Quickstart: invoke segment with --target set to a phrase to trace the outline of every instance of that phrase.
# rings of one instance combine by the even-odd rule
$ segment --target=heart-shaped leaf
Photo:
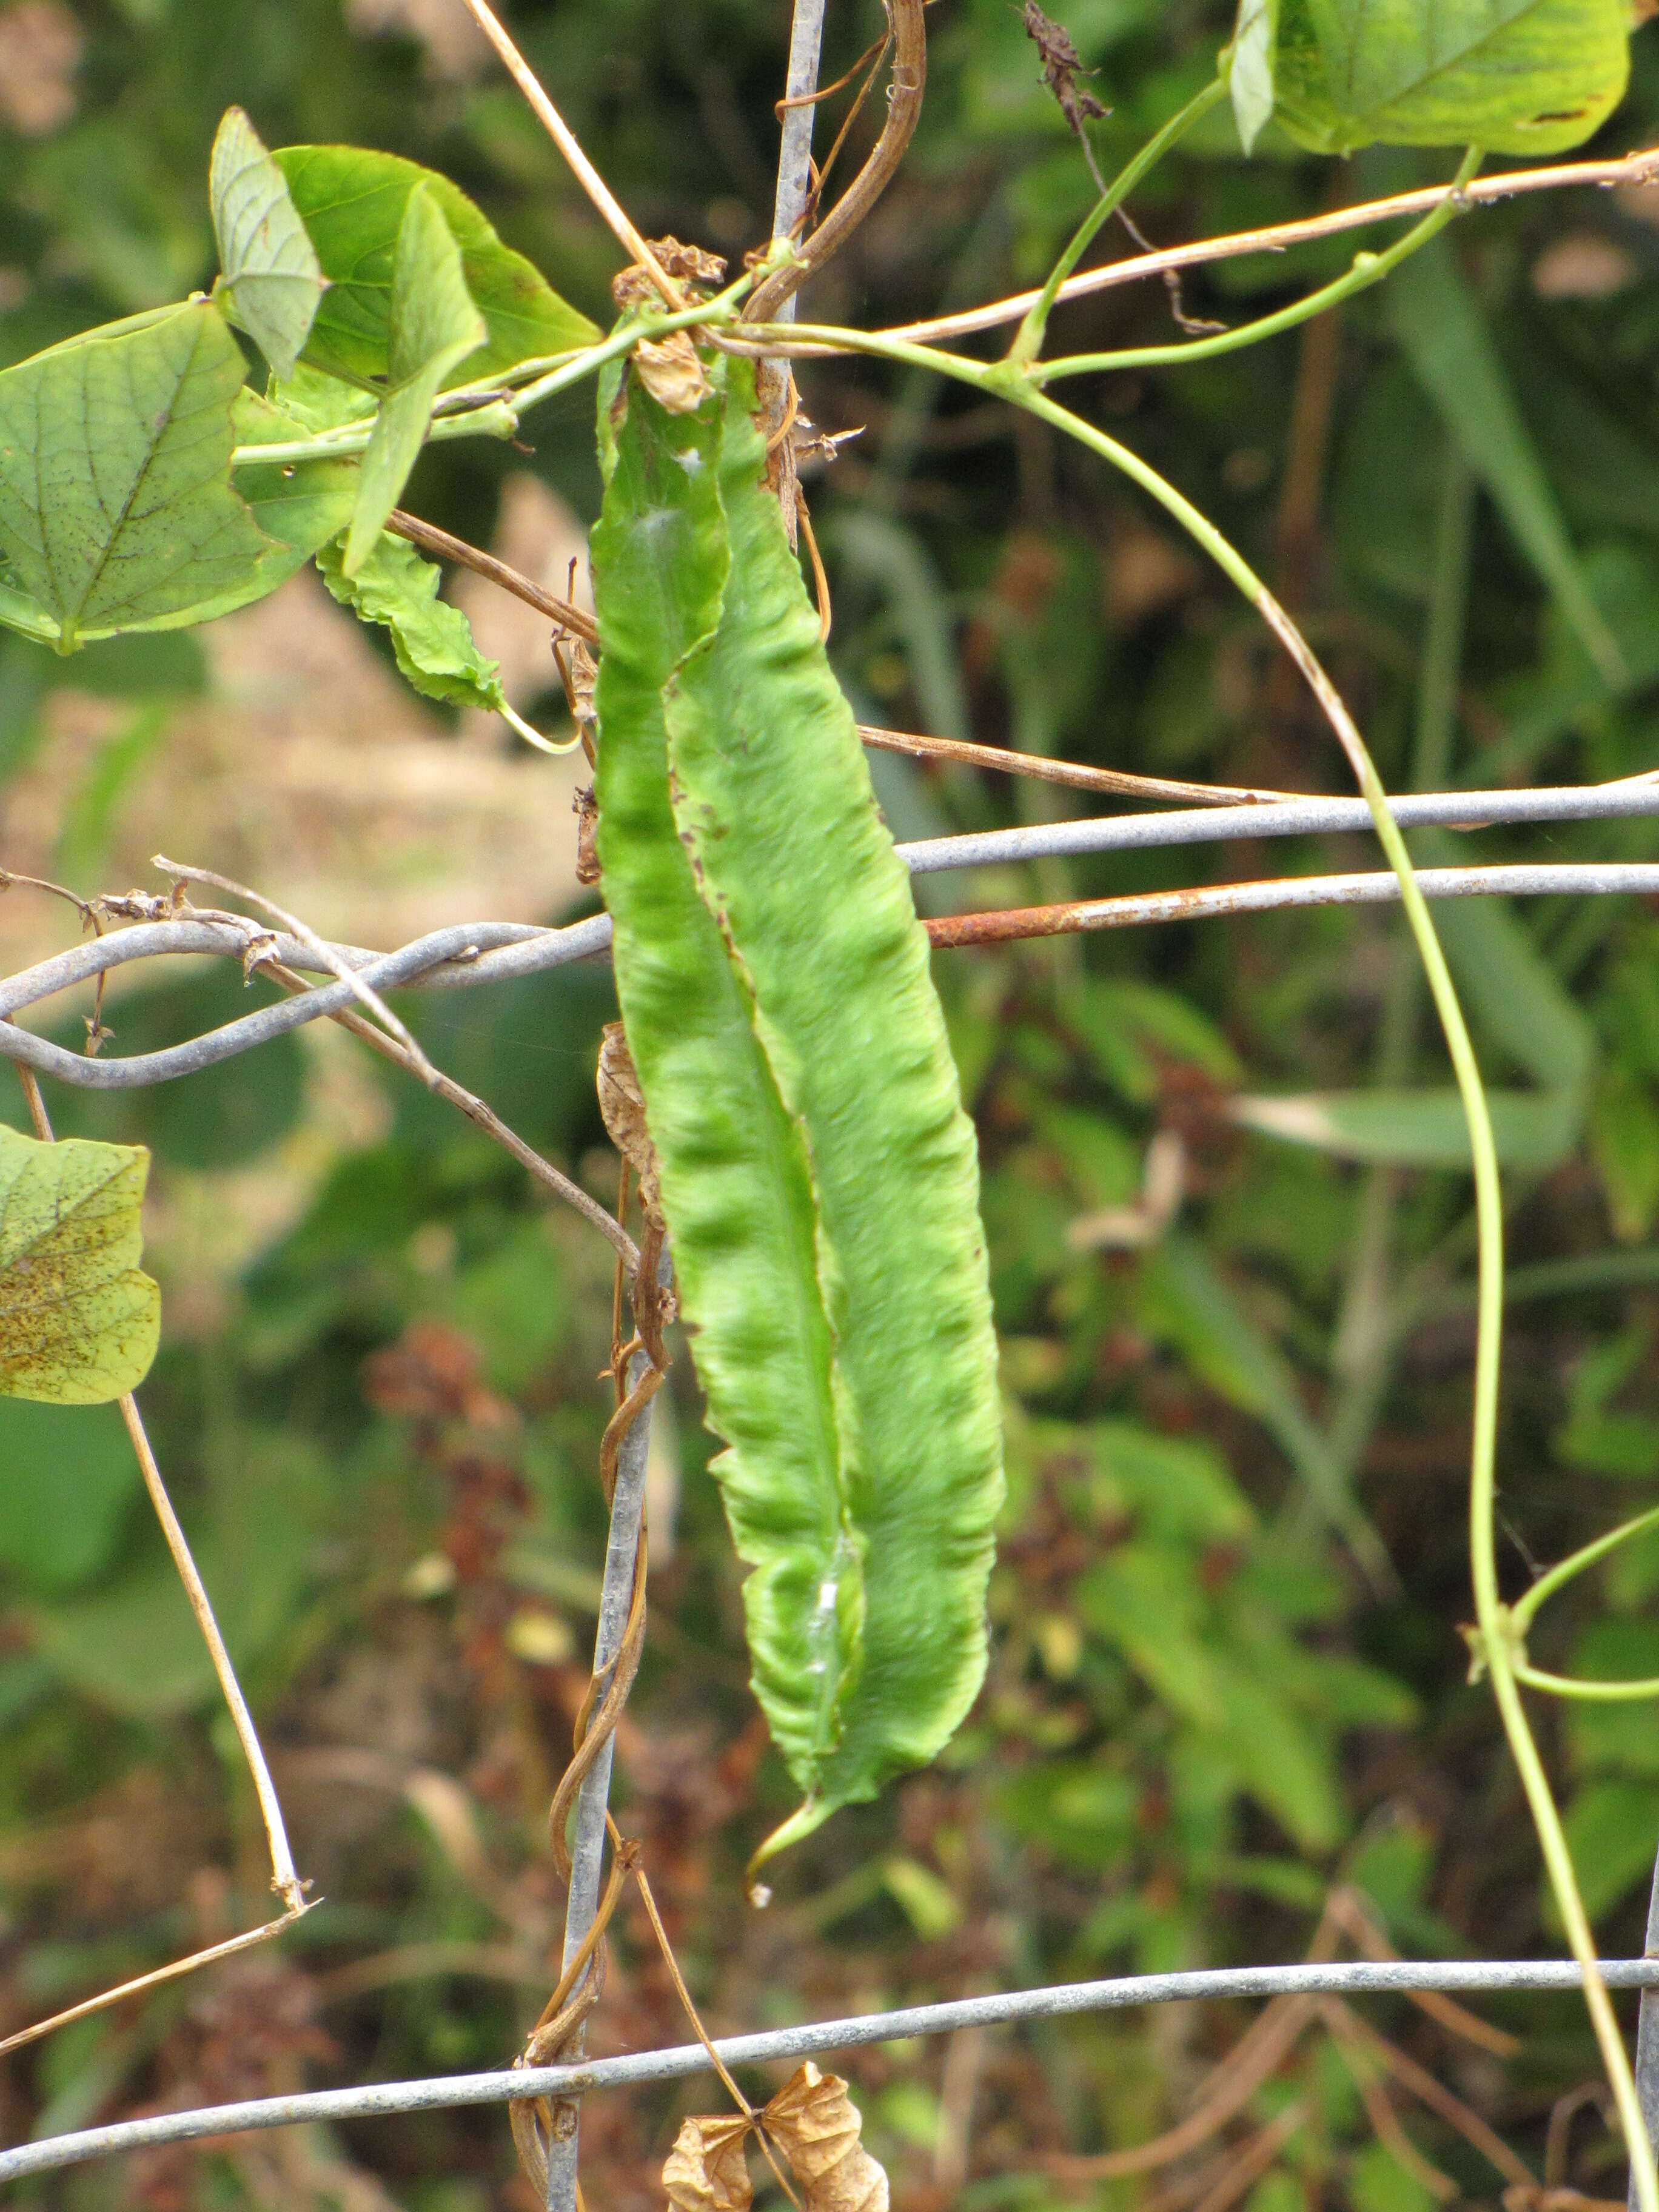
[[[70,651],[79,643],[125,629],[174,627],[244,603],[270,588],[265,563],[276,550],[230,482],[234,405],[246,364],[218,308],[199,300],[88,332],[0,373],[0,617]]]
[[[278,378],[291,378],[327,283],[308,234],[291,198],[284,174],[259,139],[244,110],[234,106],[225,112],[215,140],[210,166],[210,202],[223,275],[215,290],[234,320],[258,343]]]
[[[447,179],[393,155],[345,146],[301,146],[276,149],[272,157],[281,167],[329,283],[304,353],[313,367],[363,385],[386,375],[390,347],[393,262],[406,204],[412,191],[422,184],[434,199],[460,251],[468,289],[486,319],[488,342],[469,365],[475,376],[489,377],[519,363],[591,344],[599,334],[594,325],[561,299],[527,259],[506,246],[476,204]]]
[[[425,185],[412,191],[404,206],[393,263],[386,387],[364,457],[343,563],[345,574],[355,577],[373,552],[423,444],[436,395],[451,373],[486,340],[486,325],[467,289],[460,252],[436,201]]]
[[[159,1333],[160,1302],[157,1285],[137,1267],[142,1248],[140,1211],[149,1159],[146,1150],[78,1139],[41,1143],[0,1125],[0,1395],[61,1404],[91,1404],[114,1399],[137,1387],[154,1359]]]
[[[1621,99],[1628,74],[1628,0],[1281,0],[1273,74],[1277,119],[1293,138],[1321,152],[1344,153],[1374,142],[1419,145],[1477,144],[1492,152],[1536,155],[1574,146],[1591,133]]]
[[[245,462],[237,467],[235,484],[261,528],[287,550],[287,556],[269,556],[273,586],[348,527],[356,502],[360,474],[357,457],[264,465]],[[235,399],[234,422],[238,445],[241,449],[306,439],[313,426],[246,386]]]

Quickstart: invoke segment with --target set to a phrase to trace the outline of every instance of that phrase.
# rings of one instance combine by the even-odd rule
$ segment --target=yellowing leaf
[[[146,1150],[78,1139],[44,1144],[0,1126],[0,1395],[61,1404],[90,1404],[112,1400],[134,1389],[149,1370],[157,1346],[160,1300],[156,1284],[137,1267],[142,1247],[140,1212],[149,1162]]]
[[[662,2179],[672,2212],[748,2212],[753,2196],[743,2146],[751,2124],[743,2113],[686,2118],[663,2169]]]
[[[810,2060],[805,2063],[763,2109],[763,2120],[768,2134],[784,2153],[803,2191],[803,2212],[889,2212],[889,2182],[883,2166],[865,2150],[860,2141],[861,2117],[851,2103],[844,2079],[823,2073]]]

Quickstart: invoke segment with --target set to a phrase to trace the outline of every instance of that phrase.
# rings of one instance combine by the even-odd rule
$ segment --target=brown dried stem
[[[164,1485],[134,1396],[129,1392],[118,1401],[150,1499],[204,1639],[253,1782],[265,1830],[272,1868],[271,1887],[283,1899],[284,1911],[276,1920],[84,2000],[1,2041],[0,2052],[32,2041],[58,2027],[210,1962],[268,1941],[311,1908],[294,1862],[276,1792],[260,1744],[206,1590]],[[17,1072],[35,1133],[43,1143],[55,1140],[38,1079],[31,1069],[19,1064]]]
[[[1516,195],[1571,186],[1641,185],[1659,180],[1659,149],[1650,148],[1613,161],[1573,163],[1485,177],[1455,189],[1443,185],[1421,188],[1300,220],[1126,258],[1069,278],[1060,288],[1056,300],[1063,302],[1168,271],[1257,252],[1269,252],[1379,222],[1429,212],[1454,195],[1462,204],[1487,205]],[[1018,322],[1042,295],[1038,289],[951,315],[892,327],[878,336],[927,343]]]
[[[788,264],[777,269],[757,288],[744,308],[744,319],[754,321],[769,321],[811,272],[821,266],[844,245],[872,208],[896,170],[920,115],[926,79],[926,40],[923,0],[889,0],[888,11],[894,47],[887,118],[875,147],[852,184]],[[483,0],[467,0],[468,6],[479,7]]]
[[[678,312],[687,307],[686,300],[659,264],[650,246],[617,202],[486,0],[462,0],[484,33],[536,115],[553,139],[590,200],[636,264],[644,270],[669,307]]]
[[[533,1177],[579,1212],[611,1243],[631,1279],[638,1266],[639,1249],[616,1218],[511,1129],[484,1101],[439,1069],[428,1088],[465,1115],[477,1127],[508,1152]],[[383,1030],[347,1008],[337,1010],[331,1018],[395,1065],[416,1073],[406,1051]],[[313,988],[304,977],[278,961],[270,960],[261,963],[265,973],[295,996]]]
[[[433,556],[466,568],[505,589],[591,647],[598,643],[598,630],[592,617],[568,600],[558,598],[506,562],[420,518],[394,507],[385,527]]]
[[[1146,776],[962,740],[898,732],[860,724],[859,735],[866,746],[924,757],[936,757],[980,769],[1121,795],[1207,806],[1231,806],[1267,802],[1291,796],[1285,793],[1258,788],[1211,785]]]

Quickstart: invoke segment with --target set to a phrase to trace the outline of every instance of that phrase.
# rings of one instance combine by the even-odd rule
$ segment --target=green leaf
[[[145,1151],[74,1139],[44,1144],[0,1125],[0,1395],[64,1405],[88,1405],[111,1400],[135,1389],[150,1366],[158,1341],[160,1308],[158,1286],[137,1265],[142,1249],[140,1210],[149,1160]]]
[[[368,557],[422,449],[437,393],[452,370],[475,351],[486,337],[485,323],[468,293],[459,250],[436,202],[425,186],[418,186],[407,198],[393,261],[387,382],[362,465],[358,493],[344,555],[344,574],[355,576]]]
[[[1544,469],[1476,305],[1447,240],[1438,237],[1401,264],[1384,295],[1394,329],[1419,381],[1434,402],[1452,435],[1605,679],[1616,685],[1625,673],[1619,647],[1595,601]]]
[[[634,385],[619,428],[611,420],[615,379],[600,397],[609,482],[593,555],[600,631],[599,832],[619,999],[660,1162],[662,1196],[711,1424],[729,1446],[714,1464],[739,1554],[755,1569],[744,1588],[757,1693],[807,1802],[773,1839],[774,1849],[943,1747],[973,1700],[985,1668],[985,1594],[1002,1483],[994,1357],[974,1149],[907,880],[876,808],[850,708],[835,683],[776,502],[768,495],[749,364],[714,357],[715,392],[695,415],[669,416]]]
[[[271,403],[300,424],[304,434],[370,422],[376,407],[375,393],[321,372],[301,362],[290,379],[273,381],[266,396]]]
[[[1631,15],[1626,0],[1394,0],[1382,8],[1370,0],[1281,0],[1274,83],[1276,118],[1293,138],[1319,152],[1343,154],[1376,142],[1412,145],[1478,144],[1491,152],[1537,155],[1571,147],[1590,135],[1621,99],[1628,76]]]
[[[391,345],[394,254],[408,200],[419,185],[434,199],[460,251],[468,291],[483,315],[489,336],[470,366],[475,377],[487,378],[525,362],[579,349],[598,339],[596,327],[560,298],[525,258],[506,247],[475,204],[445,177],[390,154],[343,146],[295,146],[274,153],[330,283],[313,324],[304,356],[315,368],[362,386],[386,375]]]
[[[210,199],[223,276],[214,289],[234,320],[256,341],[278,378],[290,377],[308,336],[326,283],[307,229],[291,200],[284,174],[261,143],[244,110],[234,106],[226,112],[216,137],[210,164]]]
[[[1385,1584],[1392,1571],[1380,1540],[1352,1498],[1347,1474],[1302,1403],[1293,1371],[1275,1345],[1255,1327],[1200,1243],[1183,1236],[1172,1236],[1146,1261],[1141,1275],[1142,1321],[1151,1332],[1176,1345],[1204,1382],[1262,1422],[1304,1480],[1311,1496],[1380,1584]]]
[[[1519,1066],[1547,1090],[1583,1094],[1598,1058],[1594,1026],[1538,948],[1528,929],[1506,902],[1488,897],[1444,902],[1437,915],[1437,927],[1458,985],[1485,1031],[1508,1051]],[[1449,831],[1421,833],[1421,852],[1432,865],[1455,866],[1466,856]]]
[[[1278,0],[1240,0],[1228,69],[1229,91],[1241,143],[1247,155],[1252,151],[1261,131],[1272,118],[1274,108],[1274,71],[1278,31]]]
[[[1240,1097],[1231,1103],[1231,1118],[1255,1130],[1349,1160],[1470,1171],[1471,1158],[1466,1121],[1458,1092],[1447,1088]],[[1530,1092],[1491,1090],[1487,1093],[1498,1158],[1507,1167],[1540,1172],[1571,1155],[1583,1123],[1583,1100],[1573,1091]]]
[[[32,1404],[18,1399],[0,1399],[0,1564],[31,1588],[48,1594],[73,1589],[106,1569],[141,1486],[132,1448],[118,1412],[109,1407]],[[64,1468],[74,1469],[73,1510],[66,1510]]]
[[[27,621],[0,598],[0,615],[70,651],[78,642],[123,630],[180,626],[258,598],[287,571],[270,562],[274,548],[230,482],[234,403],[246,375],[245,359],[216,307],[198,301],[83,334],[0,374],[0,552],[27,603]]]
[[[1659,1817],[1651,1782],[1610,1778],[1593,1782],[1578,1792],[1565,1808],[1563,1823],[1586,1913],[1595,1921],[1651,1875]],[[1552,1899],[1546,1902],[1546,1917],[1554,1929],[1559,1928],[1559,1917]],[[1651,1725],[1651,1707],[1646,1712]]]
[[[288,553],[267,556],[270,585],[285,578],[349,526],[356,501],[360,470],[356,457],[265,465],[242,463],[237,467],[235,483],[259,527]],[[288,442],[309,436],[311,425],[245,386],[237,395],[233,413],[236,442],[240,448]]]
[[[407,541],[382,532],[355,577],[345,574],[341,545],[325,546],[316,556],[319,568],[331,593],[363,620],[388,628],[399,670],[416,690],[428,698],[500,711],[504,701],[497,664],[478,652],[464,612],[438,598],[439,568],[421,558]]]
[[[1648,1236],[1659,1212],[1659,1113],[1650,1090],[1626,1069],[1610,1069],[1598,1087],[1592,1112],[1592,1152],[1606,1192],[1614,1234],[1621,1243],[1634,1243]]]

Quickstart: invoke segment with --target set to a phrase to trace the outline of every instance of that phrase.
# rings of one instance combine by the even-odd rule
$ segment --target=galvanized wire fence
[[[177,882],[172,895],[90,901],[84,910],[100,933],[0,982],[0,1057],[80,1088],[127,1089],[177,1079],[330,1015],[368,1030],[352,1005],[362,988],[468,989],[607,952],[611,926],[603,914],[557,929],[489,922],[451,926],[389,952],[321,942],[237,911],[189,907]],[[1465,1995],[1574,1990],[1582,1978],[1574,1960],[1318,1962],[1136,1976],[1053,1985],[808,2024],[714,2041],[712,2050],[726,2067],[793,2059],[872,2043],[1150,2004],[1327,1994],[1346,1997],[1432,1991]],[[711,2045],[697,2043],[596,2060],[324,2091],[177,2112],[82,2130],[0,2151],[0,2181],[21,2179],[118,2153],[301,2123],[349,2120],[544,2097],[574,2118],[582,2095],[681,2079],[711,2067]],[[125,1056],[74,1053],[20,1026],[16,1015],[136,962],[203,953],[237,959],[252,978],[263,967],[327,979],[212,1031],[159,1051]],[[933,839],[899,848],[914,875],[1236,840],[1366,832],[1370,818],[1363,800],[1321,797],[1054,822]],[[1030,935],[1317,904],[1387,902],[1399,896],[1393,873],[1370,871],[1156,891],[1075,903],[1066,909],[997,909],[933,920],[929,930],[938,944],[980,941],[1026,915]],[[1389,802],[1402,827],[1453,830],[1659,817],[1659,779],[1644,777],[1598,786],[1416,794]],[[1659,863],[1549,861],[1423,869],[1418,878],[1428,896],[1659,894]],[[621,1441],[594,1661],[594,1701],[602,1703],[617,1662],[634,1583],[649,1412],[647,1402]],[[592,1929],[599,1899],[610,1764],[605,1754],[586,1773],[578,1803],[565,1956],[568,1966]],[[1637,2083],[1651,2135],[1659,2118],[1659,1897],[1657,1881],[1646,1957],[1603,1962],[1609,1987],[1641,1991]],[[560,2212],[574,2203],[576,2132],[569,2124],[549,2145],[547,2204]]]
[[[323,942],[293,920],[191,904],[183,895],[185,871],[169,895],[75,900],[94,936],[0,982],[0,1059],[80,1089],[127,1090],[182,1079],[324,1018],[339,1021],[453,1102],[609,1237],[630,1271],[641,1258],[622,1225],[431,1063],[378,995],[392,988],[471,989],[606,954],[611,930],[604,913],[557,929],[489,921],[452,925],[389,951]],[[872,2044],[1153,2004],[1194,2001],[1571,1991],[1583,1983],[1575,1960],[1401,1960],[1372,1958],[1122,1977],[964,1998],[589,2061],[581,2057],[581,2026],[563,2043],[568,2063],[271,2097],[122,2120],[0,2150],[0,2181],[21,2180],[119,2153],[278,2127],[544,2099],[548,2212],[574,2212],[580,2097],[682,2079],[710,2069],[791,2060]],[[930,839],[898,848],[914,876],[1236,840],[1369,833],[1373,817],[1361,799],[1252,797],[1251,802],[1050,823]],[[1401,896],[1395,872],[1370,870],[1147,891],[1044,906],[928,917],[928,936],[939,947],[1319,905],[1391,903]],[[107,974],[143,960],[206,954],[238,960],[250,981],[262,973],[289,994],[204,1034],[143,1054],[104,1053],[97,1012]],[[1426,792],[1388,802],[1401,828],[1459,830],[1659,817],[1659,773],[1617,783],[1538,790]],[[611,1717],[628,1685],[650,1407],[647,1393],[619,1437],[589,1708]],[[1417,871],[1426,897],[1659,895],[1659,861],[1491,862]],[[577,1791],[563,1962],[567,1974],[588,1971],[606,1908],[601,1899],[611,1761],[608,1726]],[[796,235],[812,201],[811,126],[823,0],[795,0],[774,234]],[[1650,2139],[1659,2131],[1659,1869],[1643,1958],[1601,1962],[1607,1987],[1640,1991],[1636,2081]],[[465,0],[617,234],[647,262],[650,255],[483,3]],[[98,990],[87,1053],[73,1052],[22,1026],[16,1017],[80,985]],[[1223,243],[1241,252],[1346,225],[1340,213]],[[1562,179],[1606,184],[1653,173],[1648,158],[1559,172]],[[887,335],[921,340],[984,326],[988,313],[977,311]],[[1484,180],[1468,188],[1468,203],[1553,180],[1556,173]],[[1139,255],[1134,272],[1170,271],[1211,248]],[[1108,267],[1070,280],[1066,296],[1129,274]],[[1435,203],[1435,193],[1407,195],[1375,211],[1415,212]],[[774,324],[793,319],[791,297],[773,309]]]

